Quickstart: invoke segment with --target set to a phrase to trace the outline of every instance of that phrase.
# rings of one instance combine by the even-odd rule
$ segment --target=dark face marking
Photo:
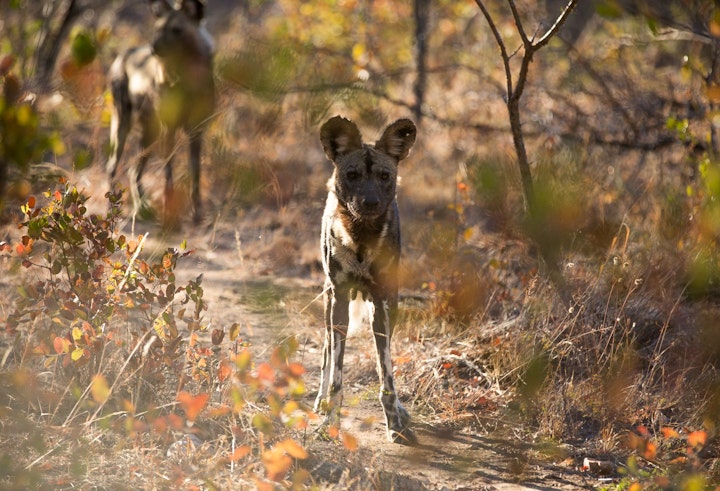
[[[395,200],[397,173],[397,164],[392,158],[366,145],[362,149],[338,158],[336,165],[335,191],[339,200],[345,207],[351,216],[352,221],[368,224],[385,215],[390,205]]]

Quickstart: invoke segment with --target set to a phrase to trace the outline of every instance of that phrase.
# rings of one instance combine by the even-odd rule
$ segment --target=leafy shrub
[[[5,438],[16,433],[23,433],[24,450],[8,446],[0,455],[0,462],[8,462],[0,481],[15,486],[35,485],[46,480],[41,474],[29,472],[14,453],[20,450],[29,458],[44,451],[48,435],[36,424],[28,424],[34,416],[25,414],[28,407],[34,408],[41,383],[33,360],[39,359],[59,377],[59,387],[69,387],[70,391],[46,390],[56,405],[49,418],[63,418],[65,427],[85,412],[86,424],[100,422],[124,433],[131,439],[154,437],[157,444],[165,444],[174,431],[184,432],[190,423],[208,420],[224,425],[231,440],[222,440],[219,460],[203,453],[205,448],[182,440],[171,445],[167,455],[180,465],[185,458],[214,467],[219,463],[233,469],[242,462],[241,474],[257,487],[270,489],[275,481],[301,486],[310,474],[296,464],[308,454],[290,432],[304,431],[315,414],[301,401],[305,395],[304,366],[291,361],[299,345],[293,337],[276,347],[267,362],[255,362],[238,324],[209,331],[202,317],[207,308],[200,277],[179,286],[175,274],[177,263],[193,251],[167,248],[156,262],[141,258],[145,235],[131,240],[118,233],[122,196],[120,192],[107,193],[108,210],[104,217],[88,213],[86,196],[64,179],[54,191],[45,192],[41,200],[31,197],[22,208],[25,219],[20,225],[24,232],[17,243],[0,242],[0,252],[17,257],[15,269],[34,273],[34,280],[22,282],[14,309],[7,318],[4,332],[15,337],[14,355],[15,369],[0,376],[0,385],[16,407],[3,413],[14,423]],[[348,450],[356,449],[354,437],[330,427],[331,435],[342,440]],[[222,395],[219,400],[210,400],[213,393]],[[163,406],[183,411],[158,410]],[[178,384],[167,388],[173,378]]]

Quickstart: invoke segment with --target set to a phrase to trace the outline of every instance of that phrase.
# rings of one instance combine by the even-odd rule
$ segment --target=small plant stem
[[[143,247],[143,245],[148,235],[148,233],[143,234],[137,247],[128,264],[123,278],[118,286],[117,291],[120,293],[133,269],[133,265],[135,261],[139,255]]]

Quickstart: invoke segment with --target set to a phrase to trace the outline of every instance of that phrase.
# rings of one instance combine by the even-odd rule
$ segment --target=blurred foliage
[[[700,427],[705,418],[711,442],[719,411],[717,303],[720,293],[720,195],[720,162],[712,144],[718,93],[708,81],[718,30],[715,2],[704,0],[584,2],[590,13],[578,12],[578,37],[552,43],[533,60],[523,114],[539,207],[535,221],[524,220],[519,182],[505,124],[504,75],[495,62],[496,48],[475,3],[440,0],[432,3],[428,95],[418,149],[404,169],[412,179],[402,192],[405,286],[427,298],[398,330],[413,339],[432,339],[433,349],[444,350],[443,341],[462,336],[462,357],[452,351],[440,362],[406,361],[407,384],[439,418],[470,412],[517,416],[498,394],[518,394],[523,420],[527,432],[575,442],[598,441],[613,453],[634,454],[618,487],[682,488],[685,482],[705,484],[718,479],[696,477],[717,453],[710,445],[701,454],[683,455],[688,435],[669,438],[651,465],[642,464],[665,425]],[[145,336],[158,335],[145,360],[148,386],[163,386],[168,369],[194,380],[198,393],[177,398],[189,420],[217,409],[239,444],[226,458],[248,470],[260,463],[270,481],[292,475],[292,459],[304,454],[285,439],[285,430],[301,430],[309,414],[300,399],[305,389],[299,367],[287,361],[296,348],[291,342],[266,363],[254,361],[236,326],[209,333],[197,305],[206,305],[199,279],[179,288],[171,275],[184,252],[164,249],[156,260],[131,268],[130,242],[111,235],[118,217],[89,217],[81,193],[65,185],[44,205],[25,206],[25,242],[4,245],[16,254],[32,247],[36,258],[19,258],[37,278],[23,287],[10,321],[16,337],[58,373],[78,371],[96,387],[90,396],[73,386],[70,396],[95,410],[113,385],[109,370],[105,385],[91,369],[113,345],[103,331],[120,320],[133,334],[121,358]],[[223,99],[208,135],[211,197],[235,218],[251,207],[281,238],[297,248],[302,239],[317,247],[313,223],[284,223],[274,212],[301,207],[296,216],[319,216],[327,168],[316,141],[316,127],[332,112],[345,112],[365,126],[377,128],[412,108],[411,84],[415,76],[412,2],[339,0],[246,2],[225,19],[231,30],[218,33],[216,64]],[[65,168],[88,166],[102,137],[86,129],[102,119],[92,110],[115,52],[131,41],[94,22],[121,2],[99,6],[69,33],[59,71],[63,103],[42,112],[20,98],[34,74],[38,35],[44,27],[40,5],[60,2],[10,1],[0,36],[0,51],[17,56],[16,75],[4,70],[3,127],[0,152],[13,157],[5,162],[21,175],[46,152],[74,141],[72,164],[61,158]],[[555,292],[538,274],[537,254],[529,238],[542,243],[561,264],[576,303],[562,309]],[[130,403],[123,431],[132,436],[174,425],[171,419]],[[3,391],[32,408],[38,383],[31,371],[19,370],[0,379]],[[491,3],[512,53],[519,45],[505,1]],[[548,20],[544,2],[528,1],[521,12],[531,34]],[[34,452],[48,451],[33,422],[14,411],[10,420],[25,431]],[[619,451],[617,431],[646,423],[652,430]],[[4,455],[0,469],[13,469],[18,487],[35,486],[36,480]],[[219,342],[209,347],[200,335],[173,345],[183,324]],[[277,304],[277,291],[263,290],[252,301],[262,308]],[[206,397],[214,383],[223,387],[223,407]],[[115,411],[131,399],[127,392],[110,396]],[[143,15],[125,10],[121,33]],[[413,367],[430,367],[422,392]],[[188,296],[189,307],[164,312]],[[483,369],[495,374],[495,386],[482,377]],[[458,384],[450,386],[437,378],[453,376]],[[677,29],[702,34],[687,40]],[[48,134],[63,127],[63,141]]]
[[[13,72],[12,68],[15,64],[15,58],[11,55],[7,55],[0,59],[0,83],[2,87],[2,93],[0,97],[0,212],[3,206],[7,184],[28,173],[30,164],[39,162],[47,151],[51,151],[61,155],[65,150],[63,142],[58,134],[44,130],[40,125],[40,116],[30,101],[22,100],[21,82]]]
[[[146,433],[162,441],[171,432],[181,430],[187,422],[208,418],[233,426],[230,432],[241,440],[223,450],[223,461],[232,465],[245,461],[245,475],[267,485],[288,480],[299,487],[308,477],[308,471],[291,473],[297,462],[308,457],[306,450],[288,433],[306,428],[312,412],[302,401],[306,393],[302,365],[291,361],[300,346],[292,336],[273,349],[267,362],[255,363],[237,324],[210,330],[203,317],[207,307],[200,277],[178,286],[175,274],[177,263],[194,251],[167,248],[155,262],[141,258],[145,235],[131,240],[118,233],[122,193],[107,193],[109,212],[104,216],[88,214],[85,195],[70,184],[62,181],[56,190],[45,193],[41,203],[32,196],[22,209],[26,219],[21,225],[25,233],[17,243],[0,242],[0,253],[12,256],[20,267],[37,271],[36,280],[20,284],[14,311],[6,319],[4,332],[15,337],[15,345],[4,357],[0,384],[6,397],[3,415],[12,428],[5,431],[6,437],[26,435],[30,442],[22,451],[44,452],[52,435],[25,423],[25,404],[34,407],[39,390],[54,408],[42,417],[66,427],[83,412],[87,422],[100,422],[132,439]],[[17,466],[15,449],[5,447],[0,454],[0,483],[14,487],[53,482],[39,473]],[[156,409],[169,401],[161,399],[168,375],[179,380],[177,392],[172,393],[184,415]],[[60,380],[58,385],[69,389],[61,394],[35,378],[37,359]],[[350,450],[355,438],[336,427],[333,434]],[[221,389],[224,396],[209,409],[209,393]],[[83,466],[73,470],[69,472],[77,479],[89,471]],[[264,477],[251,464],[252,460],[262,463]],[[157,391],[140,390],[145,385],[158,386]],[[122,374],[129,364],[133,368],[131,374]],[[194,385],[196,395],[183,389]],[[180,332],[182,322],[190,336]],[[210,333],[209,346],[202,336]]]

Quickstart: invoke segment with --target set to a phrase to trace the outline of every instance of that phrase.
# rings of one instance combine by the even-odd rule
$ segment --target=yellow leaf
[[[82,330],[78,327],[74,327],[72,330],[72,336],[75,341],[80,341],[78,340],[82,339],[83,334]]]
[[[353,46],[352,53],[352,57],[355,64],[360,66],[364,66],[368,63],[369,59],[366,47],[364,43],[357,43]]]
[[[110,394],[110,390],[106,378],[101,374],[97,374],[93,379],[91,387],[91,394],[94,401],[100,404],[104,403],[108,398]]]
[[[231,341],[235,341],[237,338],[239,334],[239,324],[237,323],[233,323],[231,327],[230,326],[229,334]]]
[[[84,350],[81,348],[75,348],[71,354],[71,358],[73,361],[77,361],[81,358],[82,358],[84,354]]]

